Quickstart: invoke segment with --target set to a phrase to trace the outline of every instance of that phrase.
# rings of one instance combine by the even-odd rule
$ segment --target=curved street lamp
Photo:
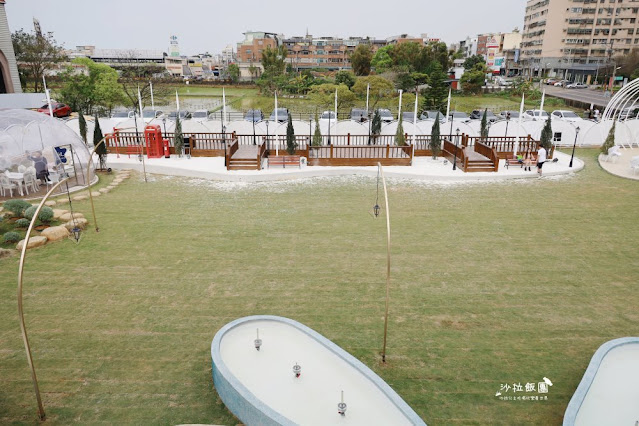
[[[388,197],[387,188],[381,163],[378,162],[377,196],[376,202],[373,208],[374,216],[378,217],[381,210],[378,204],[379,192],[379,183],[380,175],[383,184],[386,214],[387,236],[387,263],[386,286],[385,308],[384,325],[383,347],[382,352],[382,362],[385,363],[386,359],[387,329],[388,323],[389,306],[390,284],[391,262],[391,240],[390,219]]]
[[[18,276],[18,287],[17,291],[18,303],[18,310],[22,336],[26,351],[28,364],[30,369],[38,407],[39,416],[40,420],[44,420],[46,416],[41,398],[36,374],[27,333],[23,309],[23,272],[27,248],[32,230],[42,208],[49,197],[61,184],[68,181],[69,177],[61,180],[47,192],[36,209],[27,230],[20,257]],[[75,239],[79,241],[79,234]]]

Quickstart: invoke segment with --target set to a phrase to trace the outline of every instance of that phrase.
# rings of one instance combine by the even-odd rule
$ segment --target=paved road
[[[610,97],[604,96],[603,92],[598,90],[584,89],[569,89],[545,85],[541,88],[546,90],[546,95],[571,100],[580,101],[588,104],[592,103],[596,106],[602,107],[602,109],[608,104]]]

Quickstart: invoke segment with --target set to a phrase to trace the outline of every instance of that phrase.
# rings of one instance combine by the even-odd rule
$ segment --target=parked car
[[[383,123],[384,122],[392,122],[394,119],[390,110],[386,109],[377,109],[378,112]]]
[[[71,108],[67,105],[62,103],[52,102],[51,106],[53,114],[53,117],[68,117],[71,113]],[[50,115],[49,106],[48,104],[45,104],[36,111]]]
[[[450,111],[449,117],[453,120],[464,121],[470,121],[470,118],[467,113],[458,111]]]
[[[288,120],[288,116],[290,115],[289,110],[286,108],[278,108],[277,111],[277,121],[280,122],[284,122]],[[276,117],[276,111],[274,110],[271,114],[269,118],[269,121],[275,121]]]
[[[420,120],[435,120],[438,115],[439,117],[440,122],[445,122],[446,120],[445,114],[443,114],[439,111],[435,110],[426,110],[428,111],[423,111],[420,116]]]
[[[575,89],[588,88],[588,85],[583,83],[573,83],[566,85],[566,88],[571,89]]]
[[[196,110],[192,115],[191,119],[194,121],[200,121],[198,122],[207,121],[209,117],[209,114],[207,110]]]
[[[497,84],[502,87],[511,87],[513,84],[513,82],[502,77],[498,77],[496,80]]]
[[[578,116],[575,112],[567,110],[555,110],[551,113],[554,119],[555,118],[560,119],[562,120],[572,122],[578,121],[582,121],[582,118]]]
[[[534,120],[539,119],[548,119],[549,115],[546,111],[536,110],[526,110],[523,115],[523,118],[532,119]]]
[[[473,110],[469,118],[475,120],[479,120],[483,119],[484,110]],[[491,111],[489,109],[486,113],[487,121],[494,122],[499,118]]]
[[[179,113],[180,120],[186,120],[191,118],[192,116],[191,112],[190,112],[186,110],[180,110]],[[175,121],[178,115],[178,111],[171,111],[168,116],[168,120]]]
[[[251,122],[259,122],[264,120],[264,116],[263,112],[259,109],[251,109],[246,112],[246,113],[244,117],[244,120]]]
[[[639,107],[625,107],[627,108],[623,108],[619,114],[618,119],[621,120],[626,120],[636,118],[639,114]]]
[[[328,121],[329,120],[334,121],[336,120],[336,116],[334,111],[325,111],[321,113],[320,120]]]
[[[573,83],[568,80],[561,80],[554,83],[555,88],[556,87],[564,87]]]
[[[499,116],[503,119],[507,119],[508,116],[510,119],[514,119],[519,118],[519,113],[518,111],[514,111],[510,110],[512,111],[504,111],[500,112]]]
[[[350,114],[350,119],[359,122],[366,122],[368,119],[367,115],[367,111],[364,109],[352,108]]]
[[[142,113],[143,119],[146,123],[154,119],[161,118],[165,115],[164,114],[161,110],[144,109]]]
[[[545,84],[549,85],[553,85],[559,81],[560,80],[558,80],[554,78],[550,78],[545,80]]]

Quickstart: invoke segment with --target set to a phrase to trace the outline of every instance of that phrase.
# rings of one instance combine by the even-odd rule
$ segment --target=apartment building
[[[615,56],[627,54],[634,48],[639,48],[639,36],[637,19],[639,15],[639,0],[528,0],[525,12],[521,57],[525,75],[542,76],[558,76],[571,80],[589,82],[598,76],[601,69],[611,69]]]

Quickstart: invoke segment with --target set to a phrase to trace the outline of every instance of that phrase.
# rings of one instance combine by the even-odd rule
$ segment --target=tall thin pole
[[[369,97],[370,87],[370,83],[367,84],[366,101],[366,115],[368,119],[369,113]]]
[[[520,139],[521,125],[524,107],[525,98],[525,94],[522,94],[522,99],[521,101],[519,114],[518,121],[518,125],[516,139],[514,147],[513,157],[514,155],[515,157],[519,148]]]
[[[51,118],[52,117],[53,119],[53,112],[51,99],[50,95],[50,91],[47,88],[45,76],[43,74],[43,83],[47,101],[48,106]]]
[[[90,180],[87,186],[87,188],[89,195],[90,202],[92,210],[93,218],[96,232],[99,232],[99,229],[96,216],[93,198],[91,189],[90,184]],[[101,144],[105,144],[107,137],[106,135],[102,140],[95,145],[93,151],[91,152],[87,166],[87,179],[91,178],[90,177],[90,168],[92,163],[92,159],[97,149]]]
[[[142,160],[144,178],[146,184],[147,180],[145,165],[145,162],[143,150],[143,145],[141,140],[140,140],[138,127],[137,125],[137,121],[134,114],[134,119],[136,131],[136,138],[138,143],[140,147],[140,157]],[[142,103],[141,94],[138,86],[138,95],[140,114],[141,118],[144,124],[142,112]],[[177,90],[176,95],[177,97]],[[179,109],[178,113],[179,116]],[[179,104],[178,107],[179,108]]]
[[[387,188],[381,163],[378,162],[378,165],[383,184],[385,201],[387,232],[387,263],[386,286],[385,311],[384,324],[383,349],[382,352],[382,362],[385,363],[386,354],[387,334],[388,319],[389,307],[390,285],[391,261],[391,236],[390,223],[389,206]]]
[[[68,177],[61,180],[49,190],[43,198],[37,208],[33,216],[26,234],[21,253],[19,264],[17,298],[18,296],[18,308],[21,330],[29,367],[31,371],[31,374],[38,407],[39,416],[40,420],[44,420],[46,416],[43,404],[41,398],[35,368],[34,366],[24,318],[23,305],[23,272],[27,248],[32,230],[42,208],[49,197],[61,184],[66,182],[70,179]]]
[[[280,155],[279,154],[278,125],[279,124],[278,117],[278,107],[277,92],[276,90],[274,94],[275,96],[275,101],[274,99],[275,105],[275,126],[276,124],[275,132],[276,152],[276,156]]]
[[[151,98],[152,110],[155,111],[154,100],[153,88],[152,81],[150,81],[150,90]]]

